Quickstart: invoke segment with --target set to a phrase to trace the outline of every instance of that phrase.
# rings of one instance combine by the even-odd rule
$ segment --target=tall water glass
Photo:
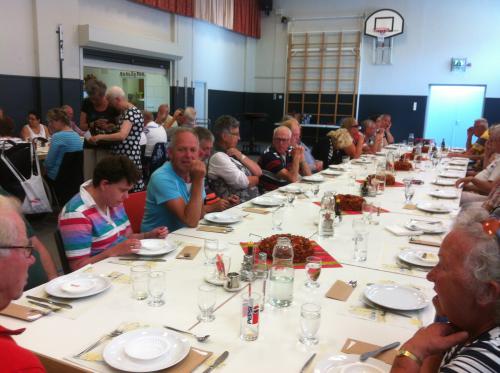
[[[295,193],[292,193],[290,192],[286,194],[287,204],[290,207],[292,207],[295,199],[296,197]]]
[[[216,287],[204,284],[201,284],[198,289],[198,306],[201,313],[197,317],[198,321],[209,322],[215,320],[215,316],[213,314],[215,306],[216,300]]]
[[[261,304],[261,294],[253,291],[250,295],[245,291],[242,295],[242,309],[240,325],[240,338],[246,341],[253,341],[257,339],[259,334],[260,302]]]
[[[367,261],[368,237],[368,233],[367,229],[366,224],[362,219],[354,219],[352,224],[354,235],[353,239],[354,243],[354,252],[353,259],[356,261]]]
[[[150,271],[149,277],[148,290],[151,297],[152,298],[148,301],[148,305],[155,307],[161,306],[165,304],[163,297],[165,291],[166,285],[165,271]]]
[[[412,183],[412,179],[405,179],[403,180],[405,187],[405,204],[411,204],[411,202],[415,192],[415,189]]]
[[[145,265],[133,265],[130,270],[130,279],[132,287],[132,297],[137,300],[145,300],[148,296],[148,283],[149,279],[150,267]]]
[[[362,203],[362,209],[363,219],[365,223],[370,224],[372,224],[371,223],[373,219],[373,213],[376,212],[376,207],[372,204],[366,201]]]
[[[300,323],[301,335],[299,339],[300,342],[306,345],[313,345],[317,344],[319,340],[316,336],[318,332],[320,324],[321,314],[321,309],[320,305],[313,303],[306,303],[301,306],[300,317]]]
[[[207,260],[207,262],[205,263],[212,264],[215,262],[215,258],[219,250],[219,243],[217,239],[205,239],[204,242],[204,254]]]
[[[281,208],[277,208],[279,209],[274,210],[272,214],[272,218],[273,228],[274,231],[281,231],[284,218],[284,210]]]

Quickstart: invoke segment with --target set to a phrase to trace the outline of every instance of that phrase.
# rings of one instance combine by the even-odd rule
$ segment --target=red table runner
[[[321,247],[317,243],[313,241],[314,246],[313,247],[313,256],[319,257],[322,262],[322,268],[337,268],[342,267],[340,263]],[[258,254],[258,243],[250,242],[241,242],[240,245],[246,255],[250,246],[253,246],[254,252]],[[305,263],[294,263],[294,269],[305,269]],[[272,264],[272,258],[268,258],[268,265]]]
[[[342,210],[342,214],[345,215],[361,215],[362,213],[362,211],[358,211]],[[389,210],[382,208],[380,208],[380,212],[382,213],[386,213],[390,212]],[[319,202],[312,202],[315,204],[319,206],[321,206],[321,203]]]
[[[404,187],[404,183],[399,182],[395,181],[396,182],[392,185],[386,185],[386,187]],[[356,180],[357,183],[362,184],[363,184],[364,180]]]

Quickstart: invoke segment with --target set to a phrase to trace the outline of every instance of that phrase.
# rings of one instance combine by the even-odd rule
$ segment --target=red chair
[[[144,214],[145,209],[146,195],[146,191],[140,191],[142,192],[131,193],[124,203],[124,207],[130,221],[132,229],[134,233],[141,233],[141,225]]]

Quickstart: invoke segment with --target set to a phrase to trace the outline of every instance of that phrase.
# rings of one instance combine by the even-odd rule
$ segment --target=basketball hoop
[[[392,64],[392,38],[403,33],[404,27],[404,19],[397,11],[390,9],[381,9],[371,14],[366,18],[364,30],[365,35],[374,38],[373,47],[373,64]]]
[[[379,28],[374,28],[374,31],[377,35],[377,42],[383,46],[384,45],[384,41],[385,35],[390,29],[387,27],[377,27]]]

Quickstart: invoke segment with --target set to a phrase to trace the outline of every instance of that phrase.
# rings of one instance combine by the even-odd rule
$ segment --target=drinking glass
[[[366,201],[362,203],[362,209],[363,219],[365,223],[371,224],[373,220],[373,213],[377,211],[377,208],[371,203]]]
[[[242,297],[242,309],[240,325],[240,338],[246,341],[253,341],[257,339],[259,334],[259,318],[261,299],[261,293],[253,292],[249,295],[248,292],[244,292],[241,297]]]
[[[227,279],[227,275],[230,271],[231,259],[228,255],[218,254],[217,254],[215,259],[216,265],[217,279],[225,282]]]
[[[354,243],[354,253],[353,257],[355,261],[366,261],[367,259],[368,237],[368,233],[367,229],[366,224],[362,219],[354,219],[352,224],[354,235],[353,239]]]
[[[318,339],[316,336],[319,329],[320,323],[321,313],[321,309],[320,305],[313,303],[305,303],[301,306],[300,317],[300,323],[301,335],[299,341],[305,345],[314,345],[318,343]]]
[[[216,301],[216,287],[204,284],[201,284],[198,289],[198,306],[201,313],[197,317],[198,321],[209,322],[215,320],[215,316],[213,314],[214,309]]]
[[[150,270],[150,267],[145,265],[133,265],[130,270],[130,277],[132,288],[132,297],[137,300],[145,300],[148,296],[148,282]]]
[[[320,258],[315,256],[311,256],[306,258],[306,263],[305,268],[308,279],[305,283],[305,286],[308,287],[316,288],[320,286],[317,281],[319,277],[321,272],[322,262]]]
[[[151,297],[152,298],[148,301],[148,305],[155,307],[161,306],[165,304],[163,297],[165,290],[166,286],[165,271],[150,271],[149,277],[148,290]]]
[[[219,243],[217,239],[205,239],[204,242],[204,254],[207,260],[206,264],[213,264],[218,251],[219,251]]]
[[[296,197],[297,196],[293,193],[287,193],[286,196],[287,201],[287,205],[290,207],[293,206],[294,201]]]
[[[272,217],[273,229],[275,231],[281,231],[284,218],[284,210],[280,208],[277,209],[272,212]]]
[[[320,186],[317,184],[315,184],[314,186],[313,184],[312,191],[315,198],[317,197],[320,189]]]
[[[380,169],[377,169],[377,172],[375,177],[377,190],[377,194],[383,194],[383,193],[385,189],[386,177],[385,168],[384,170]]]
[[[415,192],[415,189],[412,183],[412,179],[405,179],[403,180],[405,187],[405,204],[410,204]]]

